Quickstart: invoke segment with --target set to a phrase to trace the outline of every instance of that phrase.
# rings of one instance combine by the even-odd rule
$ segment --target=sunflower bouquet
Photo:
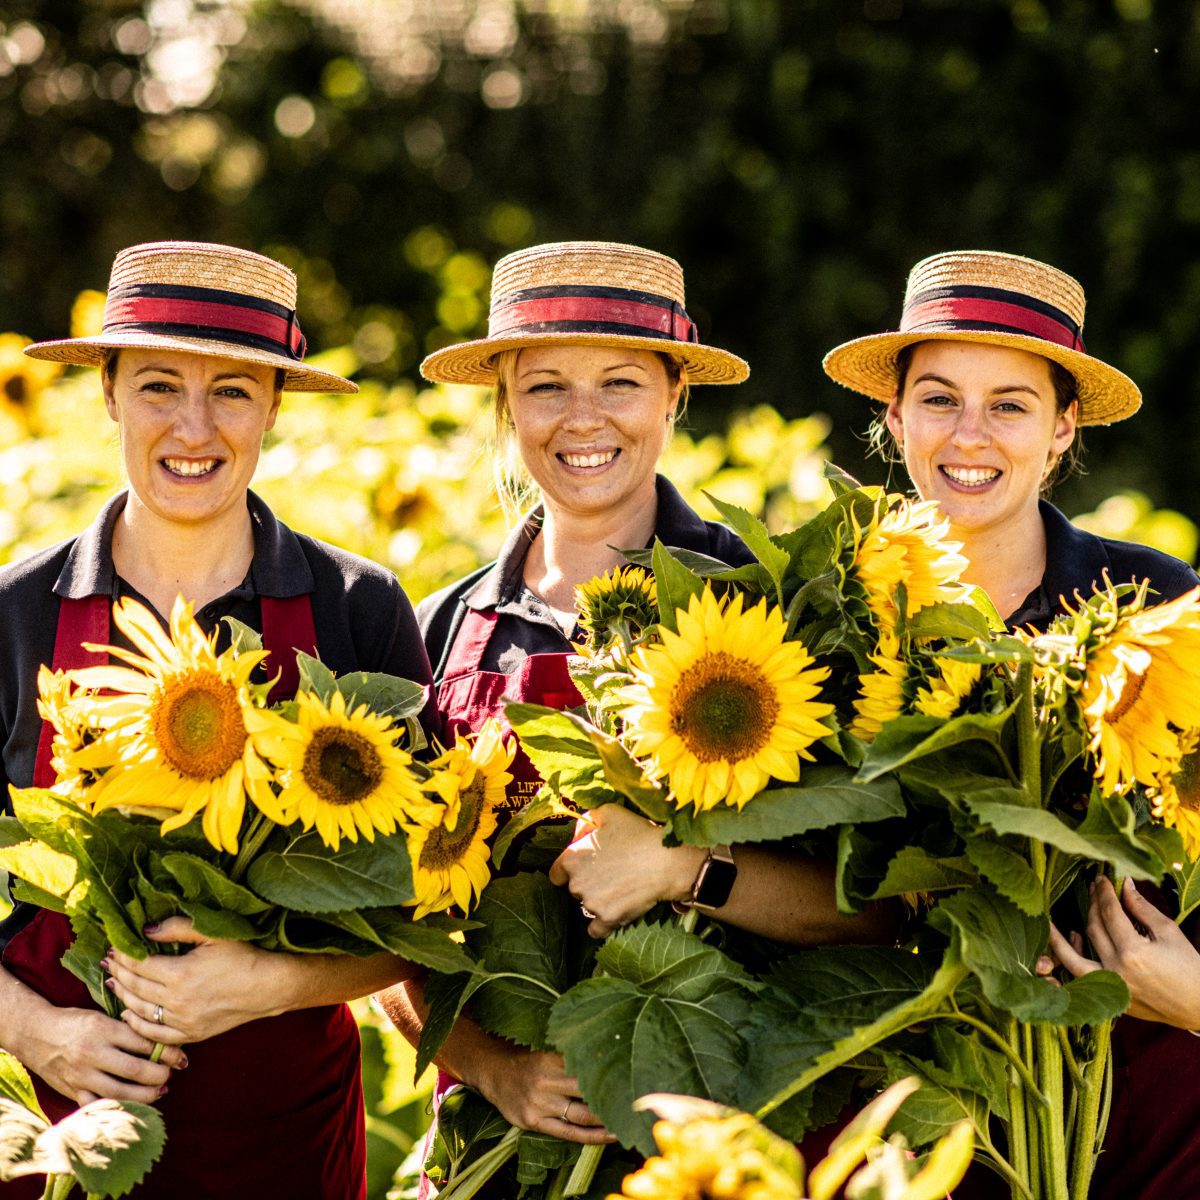
[[[12,789],[14,818],[0,853],[0,867],[16,877],[14,896],[68,915],[76,937],[63,962],[109,1012],[116,1004],[98,964],[110,944],[139,959],[162,949],[142,936],[144,925],[184,913],[204,936],[248,941],[267,949],[364,955],[387,951],[448,973],[471,968],[455,936],[488,877],[486,854],[461,868],[463,844],[470,845],[503,790],[511,754],[494,725],[421,763],[413,756],[426,746],[418,717],[425,704],[425,688],[397,677],[362,672],[336,677],[318,659],[298,653],[299,687],[294,699],[270,705],[271,681],[256,682],[255,672],[268,656],[255,632],[237,624],[230,647],[220,652],[193,619],[191,605],[177,600],[166,632],[151,612],[128,598],[115,605],[112,619],[128,645],[91,647],[114,660],[107,665],[39,675],[39,711],[53,727],[52,761],[57,781],[49,788]]]
[[[466,935],[481,964],[473,977],[433,981],[426,1059],[466,999],[485,1028],[530,1047],[559,1050],[592,1109],[625,1146],[653,1154],[650,1119],[634,1105],[641,1094],[668,1090],[747,1109],[793,1141],[836,1118],[852,1097],[914,1074],[922,1087],[892,1122],[916,1147],[929,1145],[965,1115],[973,1125],[976,1157],[1001,1176],[1014,1197],[1083,1200],[1097,1160],[1109,1098],[1111,1024],[1130,1002],[1124,982],[1105,970],[1071,981],[1038,976],[1052,915],[1081,928],[1088,879],[1099,872],[1178,883],[1185,916],[1200,900],[1190,857],[1200,840],[1192,778],[1200,732],[1199,702],[1185,682],[1200,667],[1197,596],[1151,607],[1145,589],[1105,588],[1040,634],[1008,635],[985,597],[960,581],[965,564],[935,509],[834,477],[834,503],[802,528],[774,537],[746,512],[714,501],[757,558],[737,569],[663,546],[630,556],[635,566],[590,584],[579,599],[589,636],[574,674],[587,704],[576,713],[510,704],[508,717],[544,781],[542,792],[504,831],[509,841],[546,818],[621,803],[661,826],[665,843],[706,846],[772,843],[835,863],[838,906],[848,914],[881,903],[906,913],[897,945],[790,950],[709,921],[694,929],[655,909],[590,952],[576,952],[569,898],[530,869],[489,885],[479,904],[489,928]],[[459,1155],[444,1178],[508,1136],[473,1112],[454,1132]],[[520,1179],[551,1189],[561,1155],[526,1136],[515,1141]],[[532,924],[503,920],[513,910],[539,913]]]

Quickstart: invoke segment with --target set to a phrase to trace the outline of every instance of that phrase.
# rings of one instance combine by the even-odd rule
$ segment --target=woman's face
[[[1051,459],[1065,451],[1075,435],[1076,403],[1059,413],[1048,359],[1018,349],[967,342],[929,341],[916,346],[902,393],[887,409],[887,425],[902,449],[907,471],[922,499],[935,501],[955,529],[964,533],[1003,529],[1006,524],[1036,508],[1040,488]]]
[[[208,521],[245,502],[245,494],[255,470],[264,433],[273,426],[281,397],[276,391],[274,367],[183,352],[140,349],[121,349],[113,377],[104,373],[104,391],[108,413],[119,425],[125,466],[133,494],[148,509],[164,520],[188,524]]]
[[[522,460],[550,505],[579,514],[609,513],[652,492],[655,467],[665,445],[680,393],[680,383],[672,383],[663,360],[652,351],[584,346],[546,346],[522,350],[515,361],[508,402]]]

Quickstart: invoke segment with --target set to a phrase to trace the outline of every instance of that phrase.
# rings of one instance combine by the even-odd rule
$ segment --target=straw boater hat
[[[101,335],[43,342],[25,348],[31,357],[91,366],[102,366],[107,350],[125,348],[164,349],[241,360],[285,369],[284,391],[355,392],[358,386],[333,373],[303,365],[306,343],[295,317],[297,282],[293,271],[272,259],[237,247],[208,243],[169,241],[136,245],[118,252],[111,271]]]
[[[1078,385],[1080,424],[1110,424],[1134,414],[1141,405],[1141,391],[1126,375],[1087,353],[1082,339],[1085,299],[1082,287],[1073,277],[1038,261],[999,252],[961,251],[936,255],[919,262],[909,275],[899,331],[863,337],[834,348],[824,359],[824,370],[836,381],[879,401],[892,402],[897,388],[897,354],[903,347],[929,340],[965,341],[1012,347],[1038,354],[1060,364],[1074,376]]]
[[[507,255],[496,264],[492,278],[488,337],[444,348],[428,356],[421,365],[422,374],[430,381],[488,385],[496,383],[495,357],[502,351],[530,346],[559,344],[630,347],[668,353],[684,365],[690,383],[733,384],[746,379],[750,367],[735,354],[699,343],[696,327],[685,311],[683,270],[675,259],[637,246],[602,242],[564,242],[539,245]]]

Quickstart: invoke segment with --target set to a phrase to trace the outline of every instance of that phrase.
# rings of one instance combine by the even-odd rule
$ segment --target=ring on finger
[[[568,1099],[565,1105],[560,1119],[566,1123],[571,1123],[568,1116],[570,1108],[574,1101],[572,1099]]]
[[[155,1004],[153,1012],[153,1021],[160,1026],[164,1024],[164,1012],[162,1004]]]

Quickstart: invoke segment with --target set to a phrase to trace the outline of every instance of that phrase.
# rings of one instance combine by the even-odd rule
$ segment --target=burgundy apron
[[[505,713],[504,699],[563,709],[576,707],[585,703],[568,672],[568,653],[541,653],[528,656],[512,675],[480,669],[497,621],[497,613],[468,609],[452,646],[436,700],[448,736],[478,730],[490,718],[496,718],[510,739],[513,735]],[[505,811],[500,820],[525,806],[541,786],[541,779],[518,743],[510,770],[513,779],[506,789]],[[433,1101],[434,1121],[426,1141],[427,1154],[436,1131],[436,1115],[443,1095],[460,1081],[439,1070]],[[423,1175],[418,1200],[428,1200],[435,1195],[431,1182]]]
[[[312,1008],[257,1020],[189,1047],[189,1067],[171,1073],[168,1094],[157,1102],[168,1131],[163,1155],[142,1185],[129,1194],[136,1200],[254,1200],[277,1196],[295,1200],[366,1200],[366,1147],[358,1030],[345,1004]],[[73,937],[67,918],[42,908],[3,950],[3,967],[58,1007],[96,1008],[83,983],[60,965]],[[283,670],[271,699],[293,695],[298,683],[294,649],[316,654],[316,638],[309,596],[261,599],[264,646]],[[105,660],[82,649],[81,642],[109,642],[109,596],[61,600],[53,663],[54,669],[74,669]],[[34,1077],[38,1098],[51,1123],[60,1120],[78,1106]],[[50,759],[52,728],[43,722],[34,775],[34,786],[48,787],[55,781]],[[0,1186],[4,1200],[35,1200],[43,1193],[44,1179],[34,1177]]]

